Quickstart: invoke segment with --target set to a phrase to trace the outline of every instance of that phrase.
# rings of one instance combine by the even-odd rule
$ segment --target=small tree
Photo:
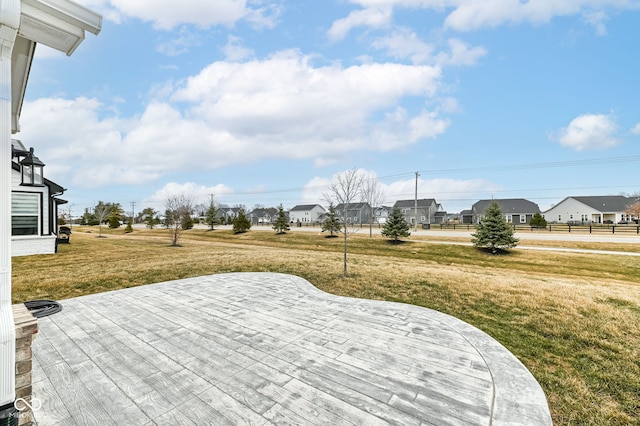
[[[530,226],[540,228],[544,228],[547,226],[547,222],[545,218],[539,213],[535,213],[532,218],[530,222]]]
[[[333,204],[331,203],[329,206],[329,210],[325,217],[324,221],[322,225],[322,232],[328,231],[331,233],[327,237],[333,238],[337,236],[341,229],[341,225],[340,220],[336,212]]]
[[[514,237],[512,228],[506,221],[500,208],[496,202],[492,202],[490,206],[485,210],[485,215],[478,225],[474,234],[472,234],[472,240],[473,245],[479,248],[486,247],[490,249],[493,254],[496,254],[498,250],[505,250],[517,246],[519,240]]]
[[[392,238],[394,242],[398,242],[400,239],[400,237],[409,237],[410,233],[409,231],[410,227],[401,211],[398,207],[394,207],[392,211],[384,225],[381,232],[383,236],[387,237]]]
[[[331,203],[335,199],[339,205],[344,206],[341,213],[342,217],[341,223],[344,237],[343,244],[343,277],[348,277],[347,258],[347,244],[349,231],[348,226],[348,211],[349,205],[357,199],[361,194],[363,177],[361,173],[358,169],[352,169],[336,175],[334,182],[329,186],[329,193],[324,194],[324,198]]]
[[[284,212],[282,205],[280,205],[278,209],[278,215],[273,226],[273,228],[277,234],[283,234],[287,232],[290,228],[289,224]]]
[[[174,195],[167,198],[165,202],[165,225],[169,232],[172,246],[178,246],[179,241],[185,228],[184,229],[183,225],[187,217],[189,219],[193,209],[191,198],[185,195]]]
[[[192,229],[194,226],[195,222],[191,215],[192,214],[187,214],[182,217],[181,222],[181,228],[184,230]]]
[[[370,238],[372,238],[373,232],[372,234],[374,215],[374,211],[384,200],[385,195],[377,179],[373,175],[363,179],[361,189],[361,193],[362,201],[368,203],[369,207],[369,224]]]
[[[629,206],[624,212],[625,214],[629,215],[630,219],[633,221],[638,221],[639,218],[640,220],[640,201],[636,201],[636,202]]]
[[[114,215],[110,215],[108,219],[110,229],[115,229],[120,227],[120,221],[118,217]]]
[[[159,213],[152,208],[148,207],[148,208],[143,209],[142,214],[145,223],[148,228],[153,229],[154,226],[159,224],[160,220],[157,215]]]
[[[211,202],[211,203],[205,214],[205,223],[210,226],[210,230],[214,230],[215,225],[219,224],[219,220],[217,216],[218,212],[218,210],[215,205],[215,203]]]
[[[97,237],[102,237],[102,225],[110,216],[112,212],[113,205],[109,203],[104,203],[100,200],[94,209],[94,214],[95,218],[98,222],[99,228],[99,236]]]
[[[125,229],[125,233],[132,233],[133,231],[132,224],[132,220],[130,219],[127,223],[127,225]]]
[[[239,210],[237,216],[233,220],[233,234],[243,233],[247,232],[251,227],[251,223],[246,214],[243,208]]]

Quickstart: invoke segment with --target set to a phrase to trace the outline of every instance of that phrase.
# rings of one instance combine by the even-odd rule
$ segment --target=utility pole
[[[135,223],[135,208],[136,202],[133,202],[132,200],[131,205],[132,213],[131,220],[132,224]]]
[[[416,177],[415,186],[415,190],[414,209],[414,231],[417,232],[417,202],[418,186],[418,182],[419,172],[415,172]]]

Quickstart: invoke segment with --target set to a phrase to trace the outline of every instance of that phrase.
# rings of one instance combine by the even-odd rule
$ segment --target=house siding
[[[299,208],[302,206],[297,206],[289,211],[289,218],[290,222],[313,223],[317,223],[321,214],[325,213],[325,210],[320,205],[316,205],[309,209],[305,209]]]
[[[12,237],[11,250],[11,256],[23,256],[39,254],[54,254],[56,251],[56,235],[51,235],[49,236],[28,236]]]
[[[11,256],[21,256],[39,254],[52,254],[56,252],[56,228],[52,229],[51,224],[56,227],[56,220],[51,215],[56,213],[51,211],[49,187],[45,186],[22,186],[20,171],[12,169],[11,177],[12,189],[12,193],[25,193],[38,195],[39,214],[39,228],[38,235],[18,236],[12,236],[11,243]]]
[[[610,221],[614,223],[620,222],[623,218],[623,211],[614,211],[609,208],[604,197],[605,202],[602,211],[583,203],[575,198],[570,197],[565,199],[550,209],[544,212],[543,215],[548,222],[555,223],[588,224],[593,223],[598,224]]]

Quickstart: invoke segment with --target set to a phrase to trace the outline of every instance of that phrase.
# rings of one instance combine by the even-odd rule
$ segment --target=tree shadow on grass
[[[396,246],[402,245],[407,243],[407,241],[403,240],[388,240],[386,241],[387,245],[391,245]]]
[[[337,238],[340,236],[338,235],[326,235],[325,238]]]
[[[505,249],[498,249],[500,248],[495,249],[494,248],[495,252],[490,248],[486,247],[477,247],[476,249],[481,252],[489,255],[498,256],[510,256],[514,254],[515,253],[511,250]]]

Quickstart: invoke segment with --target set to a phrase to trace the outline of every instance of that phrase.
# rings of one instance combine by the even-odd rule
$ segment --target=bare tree
[[[95,205],[94,211],[94,215],[96,219],[99,223],[99,238],[102,238],[102,225],[112,214],[114,205],[111,203],[104,203],[100,200],[96,206]]]
[[[369,214],[370,236],[372,239],[372,226],[374,215],[374,209],[380,206],[384,200],[385,194],[376,178],[373,175],[366,178],[363,178],[362,183],[361,196],[361,200],[369,205]]]
[[[338,174],[334,182],[330,185],[328,193],[323,194],[324,199],[330,203],[334,202],[342,207],[340,212],[342,217],[342,230],[344,237],[343,276],[348,277],[347,260],[347,239],[349,231],[348,214],[349,205],[360,197],[362,189],[363,176],[357,168]]]
[[[640,201],[636,201],[636,202],[629,206],[628,207],[624,212],[624,213],[628,215],[632,221],[634,221],[640,219]]]
[[[179,242],[183,232],[185,229],[183,226],[184,221],[193,213],[193,203],[191,197],[183,194],[169,196],[165,201],[165,221],[172,241],[171,246],[179,246]]]

